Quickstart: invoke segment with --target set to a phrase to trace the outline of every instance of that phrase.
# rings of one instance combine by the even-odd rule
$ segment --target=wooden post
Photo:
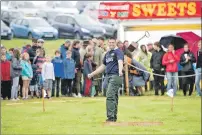
[[[42,89],[42,102],[43,108],[43,112],[45,112],[45,108],[44,97],[44,89]]]
[[[125,74],[125,78],[126,90],[126,94],[129,95],[129,84],[128,71],[128,66],[127,57],[125,54],[124,58],[124,62]]]

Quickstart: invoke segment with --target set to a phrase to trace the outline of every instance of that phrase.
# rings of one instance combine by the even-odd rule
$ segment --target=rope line
[[[157,74],[152,72],[147,71],[139,68],[129,63],[127,63],[128,65],[135,68],[139,70],[153,75],[162,77],[166,77],[166,75]],[[181,76],[170,76],[174,78],[176,77],[177,78],[182,78],[195,77],[197,75],[201,75],[202,73],[200,73],[198,74],[187,75]],[[97,81],[95,80],[99,80],[107,78],[111,78],[111,76],[106,76],[108,77],[104,77],[93,79],[93,80]]]

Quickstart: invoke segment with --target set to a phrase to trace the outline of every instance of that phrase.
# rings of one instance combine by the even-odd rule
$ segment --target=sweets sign
[[[138,19],[165,18],[180,18],[197,17],[201,17],[201,5],[200,1],[178,1],[176,2],[172,1],[169,1],[165,2],[102,2],[100,3],[99,12],[99,18],[102,19],[106,18],[113,19]]]

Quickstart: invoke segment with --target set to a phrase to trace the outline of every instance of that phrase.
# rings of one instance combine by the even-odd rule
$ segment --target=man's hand
[[[123,76],[123,72],[121,71],[119,71],[119,76]]]
[[[88,74],[88,78],[91,79],[93,77],[92,73],[90,74]]]
[[[186,61],[186,63],[190,60],[187,58]]]

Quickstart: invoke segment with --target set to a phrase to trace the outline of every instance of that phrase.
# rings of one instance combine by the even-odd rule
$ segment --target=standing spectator
[[[66,55],[67,49],[68,51],[71,47],[71,42],[68,40],[66,40],[65,43],[60,46],[61,59],[63,60],[66,59]],[[64,95],[65,91],[65,87],[64,89],[65,86],[64,81],[65,80],[61,79],[61,94]]]
[[[18,90],[19,82],[19,78],[21,74],[22,69],[21,65],[20,56],[20,51],[16,49],[13,51],[12,64],[12,73],[11,71],[12,75],[12,85],[11,96],[11,100],[19,100],[18,97]]]
[[[60,51],[56,50],[55,52],[55,56],[53,60],[52,58],[52,62],[54,67],[55,81],[53,81],[52,96],[53,98],[55,95],[55,86],[56,88],[56,97],[59,97],[60,85],[62,75],[63,63],[63,62],[60,56],[60,54],[61,56]]]
[[[121,50],[123,51],[123,43],[120,41],[117,42],[117,47]]]
[[[165,53],[161,47],[160,43],[159,42],[155,42],[154,45],[155,52],[152,55],[150,62],[150,66],[153,71],[153,73],[162,75],[164,76],[165,74],[165,68],[162,64],[162,60]],[[164,77],[159,76],[153,75],[154,79],[154,83],[155,95],[159,95],[158,92],[159,89],[161,89],[161,95],[164,95],[164,91],[165,93],[164,88],[165,90],[164,81]]]
[[[141,50],[138,56],[137,57],[137,61],[144,65],[145,68],[146,66],[146,68],[149,72],[153,72],[152,71],[150,68],[151,53],[147,51],[147,49],[145,45],[142,45],[140,46]],[[147,83],[146,81],[145,87],[145,91],[147,91],[148,90]],[[153,76],[151,75],[149,79],[150,79],[151,82],[153,80]],[[152,87],[151,83],[150,82],[150,87],[149,87],[151,91],[151,89],[152,88],[151,85]]]
[[[197,57],[196,68],[196,72],[195,70],[196,74],[195,83],[197,92],[199,96],[202,96],[201,88],[200,87],[200,83],[202,76],[202,48],[201,44],[202,40],[201,39],[198,43],[198,49],[199,49],[197,53]]]
[[[22,49],[21,53],[28,52],[29,50],[32,46],[30,44],[26,44],[28,45],[22,47]]]
[[[167,84],[167,90],[170,90],[172,87],[174,90],[174,95],[176,95],[177,88],[178,76],[177,78],[178,74],[178,64],[180,60],[180,59],[176,54],[174,48],[174,47],[171,43],[168,47],[168,52],[164,54],[166,55],[164,55],[162,61],[162,65],[166,66],[166,74],[168,83]]]
[[[32,80],[30,82],[30,86],[31,98],[34,98],[34,91],[36,94],[37,98],[39,98],[39,94],[38,87],[37,82],[38,84],[38,76],[36,70],[37,70],[37,66],[34,64],[32,64],[33,76]]]
[[[11,55],[11,60],[12,60],[14,48],[10,48],[9,51],[10,57]]]
[[[133,41],[131,44],[135,47],[135,49],[132,53],[133,58],[137,60],[137,58],[140,52],[139,45],[139,44]]]
[[[21,76],[22,74],[23,86],[23,90],[22,88],[23,94],[23,99],[28,99],[28,90],[30,82],[30,80],[31,80],[33,76],[33,72],[29,59],[29,54],[25,52],[24,54],[23,52],[21,63],[22,69]]]
[[[97,46],[103,50],[103,52],[107,50],[106,49],[104,42],[104,38],[102,37],[100,37],[98,38],[99,46]]]
[[[127,40],[126,39],[123,43],[124,49],[127,48],[128,48],[129,44],[129,41]]]
[[[68,40],[66,40],[64,44],[61,45],[60,49],[61,57],[62,59],[66,59],[66,52],[69,48],[71,44],[72,43]]]
[[[1,47],[1,55],[5,55],[6,56],[6,60],[10,61],[11,60],[11,56],[7,51],[5,47]]]
[[[88,78],[88,74],[92,73],[93,72],[92,67],[92,62],[93,58],[91,54],[87,54],[86,56],[86,60],[84,62],[84,70],[83,74],[84,78],[84,96],[90,96],[92,89],[92,79],[90,79]]]
[[[38,76],[38,80],[37,78],[38,82],[38,86],[41,97],[42,96],[41,93],[42,95],[41,91],[42,93],[43,84],[41,72],[42,70],[42,66],[43,64],[46,60],[44,53],[44,50],[42,49],[37,49],[36,54],[36,56],[33,61],[33,64],[36,64],[37,68],[36,72]]]
[[[93,56],[93,60],[96,65],[95,69],[94,67],[93,70],[96,70],[102,63],[102,59],[104,51],[100,48],[98,47],[98,43],[96,42],[98,42],[96,38],[92,38],[94,39],[92,40],[94,44],[93,49],[94,54]],[[101,82],[103,81],[99,80],[97,80],[93,82],[96,90],[96,95],[94,96],[97,96],[99,92],[101,92],[102,87]],[[95,79],[97,78],[101,78],[102,76],[102,74],[99,74],[94,77]]]
[[[30,58],[30,62],[33,63],[34,58],[36,55],[36,51],[38,48],[37,43],[37,39],[32,39],[32,44],[31,48],[27,50],[27,54],[28,53]]]
[[[148,51],[152,54],[155,52],[155,48],[154,50],[153,45],[152,43],[148,43],[147,46]]]
[[[41,71],[43,82],[43,87],[44,89],[47,93],[47,97],[48,99],[51,98],[51,93],[53,82],[55,79],[54,68],[52,63],[51,62],[51,57],[47,56],[46,58],[46,62],[42,65],[42,71]]]
[[[76,93],[78,97],[82,97],[80,92],[81,90],[81,85],[80,87],[81,83],[81,75],[82,77],[81,73],[81,69],[80,56],[79,50],[80,48],[80,42],[77,40],[73,42],[72,54],[72,58],[75,62],[76,64],[75,66],[76,72],[74,80],[73,92],[73,96],[76,97]]]
[[[194,72],[193,63],[197,62],[196,61],[196,59],[194,55],[189,49],[188,44],[185,44],[184,47],[184,53],[181,55],[180,60],[180,64],[182,67],[182,76],[193,75],[194,75]],[[186,91],[187,93],[188,86],[190,86],[189,89],[189,95],[190,97],[193,91],[194,85],[194,81],[195,77],[194,76],[192,77],[187,77],[182,79],[183,89],[184,96],[186,96]]]
[[[11,97],[11,65],[10,60],[9,62],[6,58],[6,56],[7,55],[3,54],[1,56],[1,92],[3,100],[7,99],[6,98],[7,96],[9,101]]]
[[[45,52],[44,45],[45,41],[42,39],[38,39],[37,42],[37,49],[42,49],[44,51],[44,55],[45,57]]]
[[[73,80],[75,77],[75,61],[70,57],[72,57],[72,53],[69,49],[66,54],[66,56],[67,54],[66,59],[63,60],[63,68],[62,72],[63,76],[62,77],[64,80],[65,87],[64,88],[65,92],[64,90],[64,94],[70,96],[70,97],[72,96],[76,97],[75,93],[73,96],[72,93],[72,84]]]
[[[81,64],[83,67],[84,57],[87,52],[87,49],[86,49],[89,43],[89,41],[83,41],[83,44],[80,46],[82,46],[79,51],[80,54]]]

